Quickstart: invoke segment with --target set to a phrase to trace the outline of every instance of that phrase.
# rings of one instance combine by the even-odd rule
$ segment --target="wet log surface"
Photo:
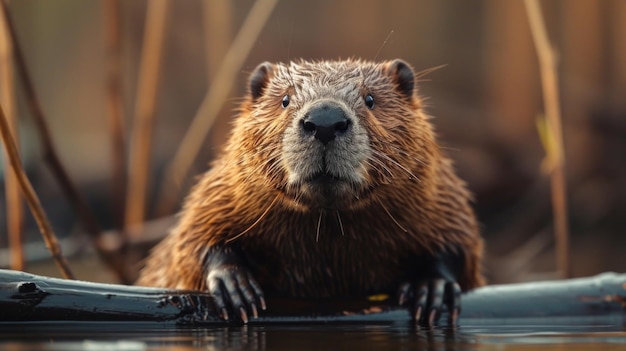
[[[39,276],[17,271],[0,270],[0,327],[4,324],[41,325],[49,322],[74,321],[101,323],[107,322],[154,323],[165,326],[240,324],[236,321],[226,322],[219,318],[213,306],[211,296],[197,291],[182,291],[66,280]],[[460,326],[483,324],[546,324],[550,323],[569,324],[597,324],[626,326],[626,274],[605,273],[594,277],[555,281],[487,286],[473,291],[462,296],[462,310],[459,322]],[[282,299],[269,300],[267,309],[259,318],[251,320],[249,324],[288,323],[393,323],[410,321],[408,310],[394,305],[392,301],[344,300],[317,301]],[[444,310],[443,321],[447,317]]]

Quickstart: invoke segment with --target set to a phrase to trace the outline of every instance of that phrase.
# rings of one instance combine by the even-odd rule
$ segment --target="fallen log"
[[[209,294],[196,291],[186,291],[74,281],[39,276],[18,271],[0,270],[0,325],[68,321],[98,322],[157,323],[166,326],[197,325],[225,325],[236,321],[225,322],[219,318]],[[462,295],[462,311],[459,325],[494,324],[529,324],[546,323],[626,326],[626,274],[606,273],[592,277],[566,280],[487,286]],[[317,301],[290,299],[269,299],[267,310],[257,319],[250,320],[250,324],[285,323],[394,323],[410,321],[408,310],[393,304],[392,298],[380,301],[362,300],[339,300]],[[442,320],[446,320],[447,311],[443,311]]]

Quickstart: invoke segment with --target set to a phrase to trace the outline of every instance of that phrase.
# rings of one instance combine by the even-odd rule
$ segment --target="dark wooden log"
[[[158,323],[169,326],[188,325],[224,325],[228,323],[218,318],[210,295],[195,291],[166,290],[162,289],[73,281],[39,276],[16,271],[0,270],[0,324],[33,323],[66,321]],[[490,286],[477,289],[463,296],[460,325],[493,324],[533,324],[540,323],[625,325],[626,305],[626,274],[605,273],[594,277],[557,281]],[[387,323],[410,322],[409,314],[406,309],[394,305],[392,301],[349,300],[316,301],[285,299],[268,300],[268,310],[262,313],[260,318],[251,320],[250,324],[285,323]]]

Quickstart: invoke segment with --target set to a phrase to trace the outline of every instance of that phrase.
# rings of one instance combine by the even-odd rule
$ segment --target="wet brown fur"
[[[422,108],[422,103],[416,92],[407,100],[398,93],[390,62],[378,63],[350,60],[338,62],[305,62],[276,66],[283,70],[312,75],[343,65],[360,70],[364,80],[359,95],[371,92],[376,97],[377,107],[371,111],[359,104],[354,107],[360,122],[367,131],[373,154],[366,162],[366,185],[354,188],[353,196],[336,209],[315,207],[295,188],[286,185],[287,173],[281,159],[282,138],[297,103],[290,109],[281,109],[280,100],[287,93],[297,98],[298,90],[287,84],[270,80],[262,96],[255,102],[249,95],[243,103],[234,124],[234,130],[224,150],[187,197],[178,225],[153,251],[147,260],[138,284],[183,289],[207,289],[204,259],[212,246],[232,246],[245,255],[253,274],[268,295],[307,297],[348,297],[395,291],[401,283],[413,280],[423,267],[409,267],[415,257],[429,257],[445,251],[459,256],[463,262],[456,277],[462,289],[467,290],[484,284],[480,269],[482,244],[474,214],[470,206],[471,197],[463,182],[455,175],[452,164],[437,145],[432,127]]]

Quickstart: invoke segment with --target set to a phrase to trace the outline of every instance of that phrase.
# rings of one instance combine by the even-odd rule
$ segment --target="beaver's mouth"
[[[337,176],[327,172],[320,171],[320,172],[315,173],[305,179],[305,183],[324,184],[331,184],[333,183],[346,181],[344,178]]]
[[[279,189],[297,208],[306,209],[322,207],[346,210],[347,209],[362,207],[370,201],[369,199],[374,192],[375,186],[368,184],[360,186],[348,178],[335,175],[326,171],[320,171],[307,176],[296,182]]]

